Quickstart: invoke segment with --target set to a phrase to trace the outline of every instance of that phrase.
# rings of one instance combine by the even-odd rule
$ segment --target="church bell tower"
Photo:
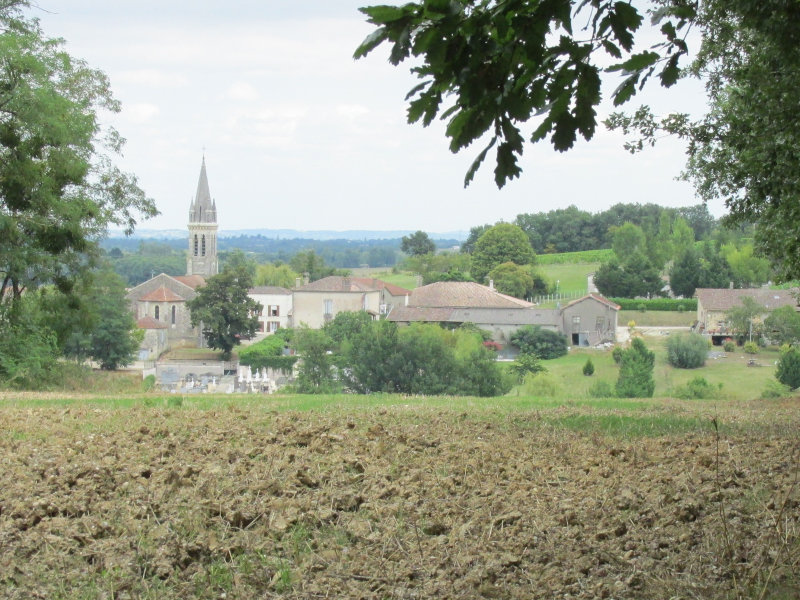
[[[217,232],[218,228],[215,202],[211,198],[207,177],[205,161],[203,157],[196,194],[190,208],[188,228],[189,234],[189,252],[187,262],[187,275],[200,275],[204,277],[209,277],[218,273],[217,245]]]

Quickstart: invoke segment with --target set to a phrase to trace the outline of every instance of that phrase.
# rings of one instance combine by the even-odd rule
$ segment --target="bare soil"
[[[778,407],[784,417],[733,429],[717,438],[712,426],[705,432],[623,440],[553,427],[536,410],[495,418],[456,411],[393,407],[364,414],[341,412],[274,412],[232,407],[207,411],[140,407],[114,410],[82,405],[52,408],[0,408],[0,598],[583,598],[800,598],[798,452],[799,410],[795,402]]]

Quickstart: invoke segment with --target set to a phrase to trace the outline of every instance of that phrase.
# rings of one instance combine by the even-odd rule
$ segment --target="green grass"
[[[560,292],[565,293],[576,292],[580,291],[585,293],[587,289],[587,275],[597,270],[600,266],[600,262],[582,263],[550,264],[540,265],[539,269],[546,278],[554,285],[558,280],[558,288]]]
[[[353,277],[369,277],[377,279],[411,290],[417,287],[417,278],[415,274],[407,271],[394,272],[390,269],[384,268],[356,268],[351,270]]]

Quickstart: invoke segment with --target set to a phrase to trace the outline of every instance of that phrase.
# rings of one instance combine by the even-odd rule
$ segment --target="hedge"
[[[641,310],[656,311],[693,312],[697,310],[697,298],[691,298],[683,299],[663,298],[641,299],[617,298],[610,298],[611,301],[616,303],[620,306],[622,310]]]
[[[609,261],[613,256],[613,249],[599,249],[593,250],[548,254],[536,254],[536,265],[567,264],[600,263]]]

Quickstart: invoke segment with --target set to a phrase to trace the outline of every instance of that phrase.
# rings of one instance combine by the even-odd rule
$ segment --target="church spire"
[[[212,200],[209,188],[206,170],[205,157],[203,156],[199,178],[195,198],[190,207],[190,222],[201,223],[216,223],[216,209],[215,204]]]

